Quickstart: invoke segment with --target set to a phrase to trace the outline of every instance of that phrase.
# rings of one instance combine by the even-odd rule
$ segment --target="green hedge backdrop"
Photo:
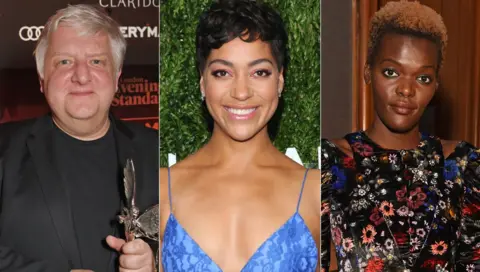
[[[165,168],[168,164],[168,153],[176,154],[178,161],[193,153],[208,141],[210,135],[203,111],[195,63],[195,31],[200,13],[209,6],[212,0],[167,0],[162,3],[160,10],[160,165]],[[278,128],[278,133],[274,141],[275,146],[284,153],[288,147],[295,147],[305,166],[318,168],[318,148],[320,144],[320,0],[267,0],[265,1],[277,9],[286,23],[289,40],[288,46],[290,54],[290,61],[286,75],[284,92],[282,96],[283,102],[283,110]]]

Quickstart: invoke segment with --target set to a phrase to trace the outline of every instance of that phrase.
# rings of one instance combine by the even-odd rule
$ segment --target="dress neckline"
[[[308,236],[313,240],[313,234],[307,226],[303,218],[298,211],[294,211],[296,212],[292,215],[279,227],[262,242],[253,253],[244,265],[240,271],[244,271],[247,267],[248,268],[250,263],[255,260],[262,251],[276,235],[281,232],[285,229],[291,227],[290,225],[296,220],[303,224],[306,230]],[[165,232],[174,226],[172,224],[177,225],[184,234],[192,242],[199,252],[201,254],[205,256],[213,265],[219,271],[223,271],[220,267],[202,248],[190,235],[182,225],[178,221],[173,213],[171,213],[168,219],[166,228]],[[166,243],[163,243],[162,248],[162,256],[165,249]],[[318,249],[315,243],[316,256],[318,254]]]
[[[377,148],[385,151],[394,152],[400,152],[404,151],[407,152],[411,152],[422,149],[424,146],[428,144],[428,139],[432,137],[425,133],[420,133],[420,140],[416,147],[415,148],[407,149],[391,149],[380,145],[370,138],[364,130],[358,132],[358,135],[361,136],[363,141],[375,146]]]

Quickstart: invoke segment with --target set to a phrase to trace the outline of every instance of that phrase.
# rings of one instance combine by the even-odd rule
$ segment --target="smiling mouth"
[[[236,120],[244,120],[251,119],[255,114],[258,107],[247,108],[243,108],[241,109],[237,108],[225,107],[228,113],[229,112],[231,117]]]

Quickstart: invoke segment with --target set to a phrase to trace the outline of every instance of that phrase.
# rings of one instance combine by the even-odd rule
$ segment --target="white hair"
[[[45,55],[49,44],[49,40],[52,33],[57,30],[59,24],[63,24],[67,26],[73,27],[79,30],[79,35],[93,35],[99,32],[105,32],[109,38],[116,72],[120,72],[123,62],[126,50],[126,41],[119,28],[119,24],[115,21],[99,8],[93,5],[81,4],[76,5],[68,5],[68,7],[57,11],[56,14],[50,17],[45,25],[41,35],[38,41],[34,52],[38,74],[43,80],[44,74],[44,67]]]

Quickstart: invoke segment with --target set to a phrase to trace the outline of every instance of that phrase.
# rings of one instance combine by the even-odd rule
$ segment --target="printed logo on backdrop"
[[[285,155],[294,161],[307,168],[312,168],[313,163],[303,163],[295,147],[291,147],[286,149]],[[177,159],[176,154],[168,153],[168,167],[170,167],[177,163]],[[318,147],[318,160],[320,163],[321,159],[321,147]],[[320,169],[320,165],[318,165],[318,169]]]
[[[99,0],[99,5],[105,8],[134,8],[132,9],[141,8],[147,8],[152,7],[159,8],[160,0]]]
[[[151,26],[147,25],[145,26],[120,26],[120,30],[126,39],[133,38],[159,38],[159,28],[156,26]],[[37,41],[39,38],[45,26],[22,26],[19,30],[18,34],[21,40],[26,41]]]
[[[159,101],[158,90],[159,92],[159,83],[157,82],[149,81],[148,79],[140,77],[129,77],[127,78],[121,78],[119,82],[118,91],[113,99],[112,106],[116,107],[133,106],[158,105]]]
[[[39,38],[41,34],[44,27],[45,26],[24,26],[19,29],[19,36],[21,40],[26,41],[37,41]]]

